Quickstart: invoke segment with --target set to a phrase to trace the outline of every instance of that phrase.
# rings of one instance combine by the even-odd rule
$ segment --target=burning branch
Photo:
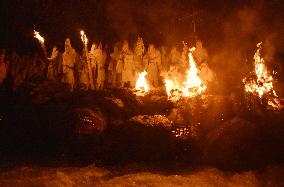
[[[87,45],[88,43],[88,39],[86,35],[82,29],[80,32],[81,35],[81,39],[83,43],[85,50],[84,49],[85,53],[85,54],[88,66],[89,78],[91,86],[91,90],[93,90],[94,89],[93,76],[91,63],[88,57],[88,49]]]

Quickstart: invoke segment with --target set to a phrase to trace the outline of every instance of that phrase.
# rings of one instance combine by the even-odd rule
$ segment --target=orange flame
[[[139,92],[136,94],[141,95],[143,96],[146,92],[148,92],[150,90],[149,85],[148,86],[145,76],[148,74],[146,73],[148,72],[144,71],[140,73],[139,72],[138,78],[136,82],[136,84],[135,89]]]
[[[169,78],[165,79],[165,85],[167,93],[168,96],[170,100],[175,101],[179,100],[183,97],[194,97],[204,92],[206,88],[206,87],[202,82],[198,74],[200,72],[196,66],[192,53],[195,49],[195,47],[194,47],[189,50],[188,58],[189,56],[189,68],[187,71],[186,80],[180,83],[176,77]]]
[[[262,42],[261,42],[257,44],[258,49],[254,55],[254,61],[256,80],[248,80],[247,78],[243,79],[243,81],[245,85],[245,91],[253,94],[259,96],[261,99],[264,94],[268,94],[272,96],[273,97],[268,99],[268,105],[272,106],[275,109],[281,108],[280,106],[280,102],[276,93],[274,89],[273,90],[273,85],[272,80],[273,82],[273,77],[269,74],[267,69],[264,63],[264,60],[260,55],[261,46]]]
[[[186,97],[193,97],[197,95],[202,93],[206,88],[206,86],[202,84],[202,81],[198,75],[200,71],[197,68],[195,62],[193,58],[192,53],[195,49],[195,47],[191,48],[188,57],[189,55],[189,63],[190,67],[187,73],[187,78],[182,89],[183,95]]]
[[[44,46],[44,39],[39,33],[39,32],[34,30],[34,38],[38,39],[38,40],[42,46],[43,44]]]
[[[172,78],[174,79],[165,79],[165,84],[166,90],[168,97],[171,101],[177,101],[182,98],[181,86],[179,82],[178,82],[176,77]]]

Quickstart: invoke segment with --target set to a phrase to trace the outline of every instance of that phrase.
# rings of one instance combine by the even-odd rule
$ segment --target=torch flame
[[[148,72],[144,71],[140,73],[139,73],[137,82],[136,83],[135,89],[137,90],[139,95],[145,95],[143,94],[149,91],[149,85],[148,85],[146,80],[145,77],[148,74],[146,73]]]
[[[81,39],[85,49],[85,55],[87,59],[86,59],[88,63],[87,62],[88,66],[88,72],[89,76],[90,84],[92,91],[95,87],[95,86],[93,82],[93,77],[92,66],[88,56],[88,48],[87,43],[88,45],[88,39],[84,31],[82,29],[80,32],[81,35]]]
[[[200,72],[196,66],[192,53],[195,49],[195,47],[194,47],[189,50],[188,58],[189,56],[189,68],[187,71],[186,80],[180,83],[176,77],[169,78],[165,79],[165,85],[167,94],[170,100],[175,101],[179,100],[183,97],[194,97],[204,92],[206,88],[206,87],[202,82],[198,74]]]
[[[39,32],[34,30],[34,38],[38,39],[38,40],[42,46],[43,44],[44,46],[44,39],[39,33]]]
[[[272,80],[273,82],[273,77],[269,74],[267,69],[264,63],[264,60],[260,55],[261,46],[262,42],[261,42],[257,44],[258,49],[254,55],[254,61],[256,80],[250,80],[246,78],[243,81],[245,85],[245,91],[253,94],[259,96],[260,99],[266,93],[273,97],[268,99],[268,105],[272,106],[275,109],[281,108],[280,106],[280,102],[276,93],[274,89],[273,90],[273,85]]]
[[[88,42],[88,38],[87,38],[85,33],[82,29],[80,32],[81,35],[81,39],[84,45],[86,46]]]

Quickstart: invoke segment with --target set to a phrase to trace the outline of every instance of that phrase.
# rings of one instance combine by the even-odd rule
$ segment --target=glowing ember
[[[190,135],[190,129],[186,127],[178,127],[173,130],[172,129],[172,133],[176,136],[175,137],[179,138],[177,137],[186,137]]]
[[[79,118],[81,119],[80,120],[85,123],[82,124],[89,125],[95,126],[96,124],[91,116],[83,116]]]
[[[88,37],[87,39],[86,35],[82,29],[80,32],[81,36],[81,39],[84,45],[86,46],[88,42]]]
[[[194,97],[204,92],[207,86],[203,85],[202,81],[198,75],[200,71],[197,68],[195,62],[193,58],[192,53],[195,49],[194,47],[189,50],[188,58],[189,56],[189,68],[187,71],[186,80],[181,83],[180,82],[176,77],[173,77],[169,79],[165,79],[165,85],[168,96],[170,100],[175,101],[179,100],[183,97]]]
[[[149,84],[148,86],[145,76],[148,74],[146,73],[148,72],[144,71],[140,73],[139,73],[137,82],[136,83],[135,89],[138,91],[138,95],[143,95],[147,92],[149,91]]]
[[[243,79],[243,81],[245,85],[245,91],[253,94],[259,96],[260,99],[265,94],[267,94],[273,97],[268,98],[268,104],[274,108],[274,109],[278,109],[281,108],[279,99],[274,89],[273,90],[273,85],[272,80],[273,82],[273,77],[269,74],[267,69],[264,63],[264,60],[260,55],[261,46],[262,42],[257,44],[258,49],[257,50],[254,56],[254,62],[256,79],[246,79],[248,78]]]
[[[39,33],[39,32],[34,30],[34,38],[38,39],[38,40],[42,46],[43,44],[44,46],[44,39]]]

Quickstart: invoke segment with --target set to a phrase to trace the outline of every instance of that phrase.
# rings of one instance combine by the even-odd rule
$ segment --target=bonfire
[[[190,98],[195,97],[201,94],[206,90],[206,86],[203,83],[199,76],[200,71],[197,67],[196,65],[192,54],[195,49],[195,47],[194,47],[189,50],[189,55],[188,53],[189,61],[188,59],[189,65],[189,69],[185,72],[187,72],[186,76],[186,80],[182,82],[179,81],[179,78],[172,76],[165,79],[165,85],[168,97],[171,101],[177,101],[184,97],[186,98]]]
[[[245,85],[245,91],[248,93],[253,93],[251,94],[258,96],[261,100],[265,94],[268,98],[268,105],[272,106],[274,108],[273,109],[277,110],[282,108],[279,98],[276,93],[273,87],[273,78],[269,73],[266,66],[265,67],[265,62],[263,58],[262,58],[260,54],[261,48],[262,43],[258,43],[257,46],[258,49],[254,55],[254,59],[255,75],[253,79],[251,78],[244,78],[243,81]]]

